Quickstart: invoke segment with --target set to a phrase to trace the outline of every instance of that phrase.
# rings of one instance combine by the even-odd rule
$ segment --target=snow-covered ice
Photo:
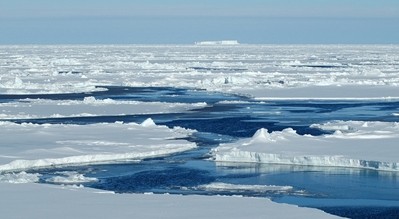
[[[212,196],[191,196],[143,194],[115,194],[94,189],[74,187],[69,186],[63,187],[39,184],[8,184],[0,183],[0,208],[1,216],[8,219],[19,218],[122,218],[145,218],[149,219],[154,218],[216,218],[220,219],[247,218],[282,218],[286,219],[303,218],[340,218],[335,216],[327,214],[319,210],[307,208],[303,208],[292,205],[275,203],[267,199],[259,198],[234,197]]]
[[[42,125],[25,123],[19,124],[8,122],[0,122],[1,131],[0,134],[0,171],[9,171],[52,166],[57,165],[75,165],[91,163],[106,162],[129,160],[140,160],[146,158],[163,156],[192,149],[196,147],[196,143],[191,143],[185,140],[176,140],[176,138],[186,137],[194,131],[177,127],[173,129],[163,126],[156,126],[151,119],[147,119],[143,124],[115,122],[117,123],[103,123],[87,125],[47,124]]]
[[[231,162],[246,162],[267,163],[322,166],[353,167],[392,171],[399,171],[399,160],[397,156],[399,137],[399,123],[379,122],[338,121],[321,124],[314,124],[312,127],[335,132],[331,135],[316,136],[306,135],[298,135],[295,130],[290,128],[270,133],[265,129],[259,129],[252,138],[242,139],[236,142],[232,143],[223,144],[216,148],[212,152],[216,161]]]

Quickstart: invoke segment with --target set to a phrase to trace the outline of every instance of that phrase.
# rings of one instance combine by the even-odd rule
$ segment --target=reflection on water
[[[249,183],[283,184],[291,185],[296,189],[306,191],[302,194],[300,193],[294,194],[292,193],[281,196],[271,196],[272,200],[277,202],[293,204],[301,206],[318,208],[329,213],[345,217],[360,219],[367,218],[398,218],[399,212],[399,173],[395,172],[369,170],[365,169],[330,167],[297,166],[287,165],[261,164],[242,163],[240,164],[232,163],[220,163],[218,162],[216,166],[218,172],[221,172],[227,175],[245,175],[251,176],[238,181],[241,183],[251,182]]]
[[[397,200],[399,196],[399,173],[395,172],[369,170],[365,169],[348,168],[328,167],[295,166],[289,165],[261,164],[244,164],[222,163],[218,162],[216,168],[219,173],[240,175],[245,174],[254,176],[251,180],[252,183],[259,183],[285,185],[290,185],[298,189],[306,191],[314,197],[344,199],[351,199],[355,197],[358,199]]]

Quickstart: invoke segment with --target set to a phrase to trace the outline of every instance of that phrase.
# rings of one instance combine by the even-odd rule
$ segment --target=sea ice
[[[397,99],[399,91],[398,45],[241,45],[227,46],[220,42],[218,46],[176,45],[141,46],[137,45],[119,46],[80,45],[24,46],[0,46],[0,94],[88,93],[106,89],[97,86],[171,86],[203,89],[251,96],[259,100],[284,99]],[[102,192],[85,188],[61,187],[31,184],[4,184],[0,184],[0,215],[5,218],[90,218],[95,217],[114,218],[158,218],[162,216],[172,218],[262,218],[266,216],[273,218],[337,218],[316,210],[275,203],[268,200],[251,198],[154,195],[101,194]],[[157,156],[162,156],[195,148],[195,144],[180,139],[188,136],[193,131],[180,128],[171,129],[153,124],[150,119],[142,124],[128,123],[97,124],[84,126],[61,124],[55,125],[17,124],[9,122],[0,122],[0,177],[3,182],[36,182],[39,176],[25,173],[10,173],[13,171],[57,165],[78,165],[95,162],[111,162],[117,160],[137,160]],[[398,171],[398,125],[394,123],[340,121],[331,123],[312,125],[316,128],[333,131],[333,135],[317,136],[301,136],[291,129],[270,133],[261,128],[253,138],[241,140],[235,143],[221,145],[213,151],[216,161],[281,163],[288,164],[356,167]],[[27,118],[92,115],[160,113],[185,110],[203,106],[156,103],[123,102],[112,100],[100,100],[88,97],[82,101],[31,100],[17,103],[0,103],[0,118]],[[75,175],[52,179],[56,181],[77,181],[85,176]],[[212,184],[214,188],[220,186],[224,188],[238,186]],[[24,206],[23,211],[17,206]]]
[[[114,46],[30,46],[1,46],[0,63],[0,93],[65,93],[88,92],[105,89],[96,86],[110,85],[119,86],[167,86],[202,88],[212,91],[218,91],[242,94],[261,99],[286,98],[322,99],[347,98],[398,98],[399,88],[398,66],[399,50],[398,45],[234,45],[201,46],[193,45],[167,45],[145,46],[136,45]]]

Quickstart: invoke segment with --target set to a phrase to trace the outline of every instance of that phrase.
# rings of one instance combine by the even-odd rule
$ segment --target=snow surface
[[[325,213],[319,210],[307,208],[302,208],[292,205],[274,203],[267,199],[259,198],[233,197],[211,196],[184,196],[174,195],[134,194],[116,194],[92,189],[68,186],[64,187],[30,183],[26,184],[10,184],[0,183],[0,207],[1,217],[10,219],[17,218],[122,218],[194,218],[217,218],[221,219],[248,218],[285,218],[283,219],[296,218],[340,218]]]
[[[135,160],[140,160],[146,158],[164,156],[174,153],[190,150],[196,147],[196,143],[191,143],[185,140],[174,140],[177,138],[182,138],[190,135],[193,131],[177,127],[173,129],[163,126],[157,126],[151,119],[147,119],[143,124],[115,122],[117,123],[105,123],[86,125],[50,124],[27,124],[29,123],[18,124],[10,122],[0,122],[0,171],[6,171],[21,170],[33,168],[47,167],[57,165],[77,165],[90,163]]]
[[[246,162],[267,163],[324,166],[350,167],[394,171],[399,171],[399,160],[397,156],[399,137],[399,123],[379,122],[337,121],[323,124],[314,124],[312,127],[324,130],[334,131],[334,134],[321,136],[298,135],[295,130],[289,128],[282,131],[277,131],[270,133],[265,129],[259,129],[252,138],[242,139],[234,143],[223,144],[216,148],[212,152],[216,161],[231,162]]]

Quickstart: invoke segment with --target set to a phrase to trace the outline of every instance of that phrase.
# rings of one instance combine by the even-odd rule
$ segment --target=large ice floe
[[[399,171],[399,160],[397,156],[399,149],[399,123],[379,122],[341,121],[336,121],[323,124],[315,124],[311,127],[333,132],[333,134],[320,136],[302,135],[297,134],[296,131],[290,128],[269,133],[267,129],[260,129],[254,134],[252,138],[242,139],[234,143],[223,144],[216,148],[212,152],[215,160],[227,162],[247,162],[304,165],[325,166],[365,168],[380,170],[395,171]]]
[[[162,194],[161,195],[151,194],[115,194],[111,192],[73,186],[66,186],[62,187],[58,186],[38,184],[8,184],[0,183],[0,202],[1,216],[8,219],[25,218],[117,218],[123,219],[132,218],[145,218],[149,219],[156,218],[194,218],[216,218],[221,219],[262,218],[267,217],[276,219],[313,218],[327,219],[330,218],[339,218],[316,209],[304,208],[286,204],[278,204],[263,198],[234,197],[212,196],[186,196]]]
[[[77,165],[90,163],[139,160],[154,157],[164,156],[192,149],[196,147],[196,143],[191,143],[185,140],[175,140],[178,138],[186,137],[194,131],[177,127],[172,129],[165,126],[158,126],[150,119],[148,119],[141,124],[115,122],[117,123],[103,123],[88,125],[46,124],[30,124],[28,123],[18,124],[10,122],[0,122],[1,131],[0,134],[1,143],[0,152],[0,172],[63,165]]]

